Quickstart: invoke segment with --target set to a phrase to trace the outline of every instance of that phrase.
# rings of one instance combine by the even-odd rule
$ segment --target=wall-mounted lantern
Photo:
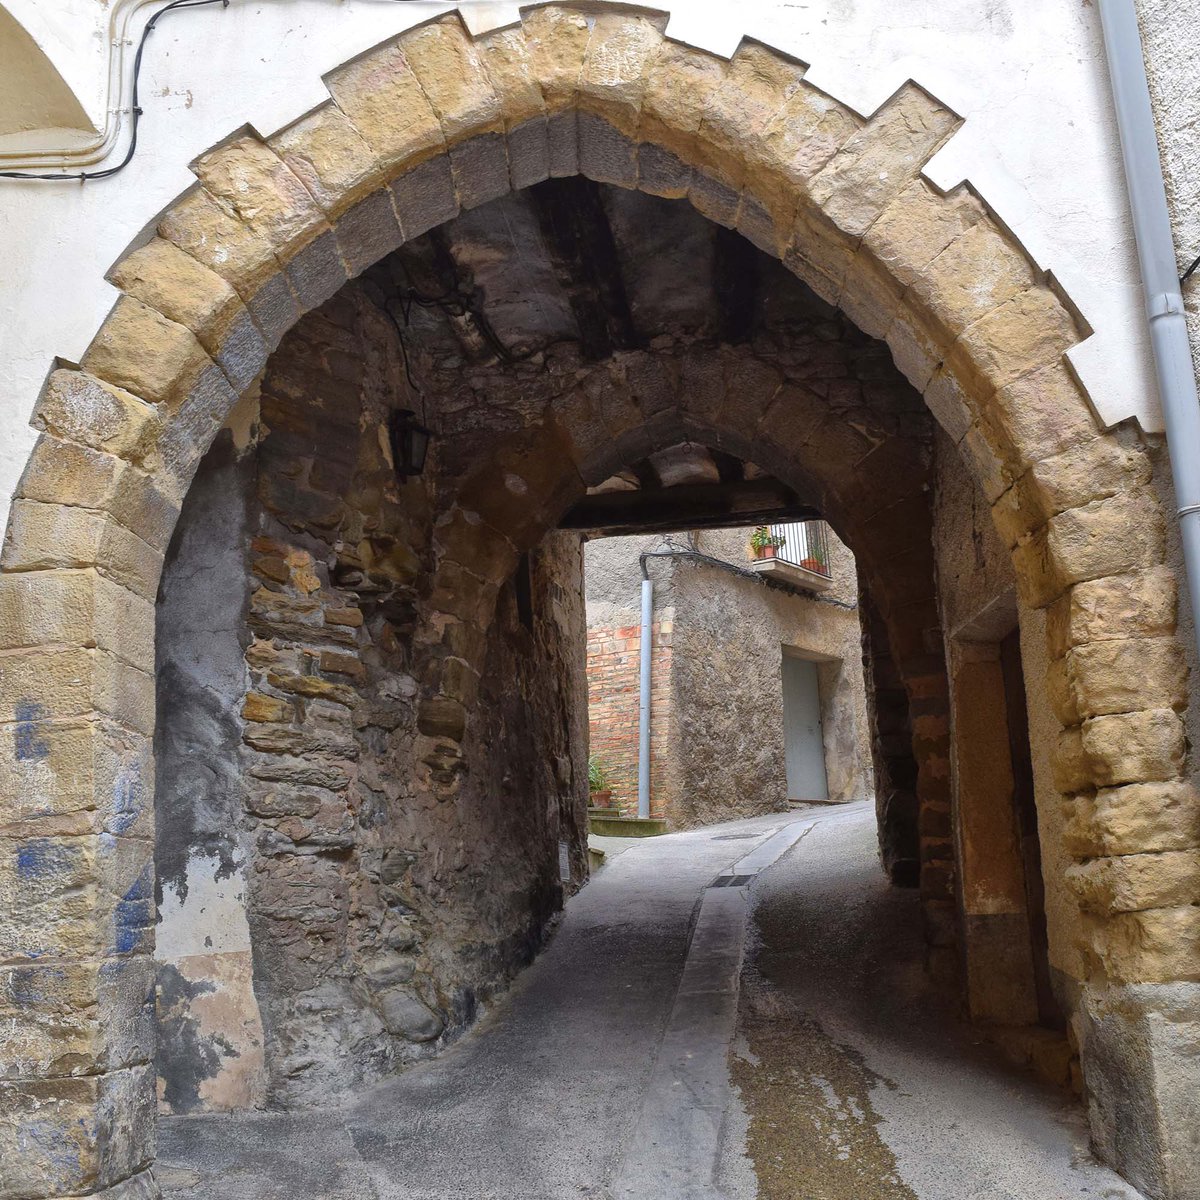
[[[395,473],[402,478],[420,476],[423,471],[432,435],[429,430],[416,421],[414,412],[408,409],[393,411],[389,424],[390,442]]]

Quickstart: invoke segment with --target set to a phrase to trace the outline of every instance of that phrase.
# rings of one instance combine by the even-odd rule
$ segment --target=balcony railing
[[[820,520],[773,524],[767,527],[772,539],[779,539],[781,543],[753,559],[751,564],[755,570],[809,590],[822,591],[830,587],[832,579],[830,564],[828,525]]]
[[[777,550],[776,557],[780,560],[830,579],[828,527],[821,519],[801,522],[770,525],[770,531],[773,537],[783,537],[783,543]]]

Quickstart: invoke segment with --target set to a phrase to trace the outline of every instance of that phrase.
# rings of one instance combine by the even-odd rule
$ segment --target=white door
[[[817,666],[815,662],[784,655],[782,662],[782,677],[786,767],[788,798],[792,800],[827,800],[828,793],[821,720]]]

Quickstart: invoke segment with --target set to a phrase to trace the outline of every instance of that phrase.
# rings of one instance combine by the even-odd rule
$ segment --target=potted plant
[[[591,754],[588,761],[588,776],[590,799],[590,806],[595,807],[606,808],[611,807],[612,793],[608,779],[607,772],[596,754]]]
[[[782,534],[773,534],[766,525],[755,527],[750,539],[750,547],[752,555],[755,559],[774,559],[777,555],[778,549],[784,545],[786,540]]]
[[[825,575],[827,571],[823,553],[818,549],[813,548],[809,556],[800,561],[799,566],[805,569],[818,574]]]

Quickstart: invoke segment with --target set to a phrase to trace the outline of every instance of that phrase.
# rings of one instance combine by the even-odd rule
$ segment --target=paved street
[[[747,820],[637,843],[610,861],[571,904],[552,945],[475,1031],[444,1055],[332,1112],[174,1118],[160,1123],[160,1177],[166,1195],[184,1200],[566,1200],[652,1197],[673,1200],[871,1200],[914,1197],[924,1200],[1127,1200],[1138,1195],[1089,1158],[1079,1111],[1071,1101],[1006,1065],[924,997],[914,897],[886,888],[874,858],[871,806],[858,804]]]

